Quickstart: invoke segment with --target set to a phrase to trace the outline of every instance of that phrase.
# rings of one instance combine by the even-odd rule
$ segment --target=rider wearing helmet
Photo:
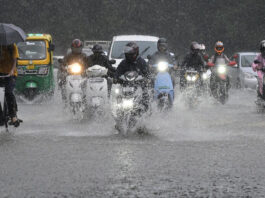
[[[264,40],[260,42],[259,46],[260,52],[255,59],[252,65],[253,71],[257,72],[258,76],[258,91],[257,89],[258,100],[260,99],[265,100],[265,93],[264,95],[265,88],[263,84],[263,79],[265,72],[265,40]]]
[[[164,38],[160,38],[157,43],[157,47],[158,51],[153,54],[150,58],[149,60],[149,64],[152,65],[157,63],[162,60],[166,61],[170,64],[174,64],[172,65],[176,66],[176,61],[174,56],[168,50],[168,44],[166,39]]]
[[[115,82],[119,81],[119,77],[129,71],[135,71],[139,74],[145,77],[145,81],[142,85],[143,93],[143,99],[142,103],[145,107],[145,111],[147,111],[149,104],[148,84],[149,79],[150,75],[149,68],[146,62],[143,58],[139,56],[139,46],[134,42],[130,42],[128,43],[127,43],[124,50],[125,58],[118,66],[115,75]]]
[[[89,56],[88,55],[87,61],[88,59],[88,67],[90,67],[94,65],[99,65],[104,67],[108,69],[107,76],[111,78],[113,78],[116,70],[112,65],[113,64],[104,53],[103,49],[101,45],[95,44],[92,49],[93,54]],[[112,85],[112,83],[111,79],[108,78],[107,80],[108,84],[108,96],[110,96],[111,89]]]
[[[177,66],[176,60],[174,54],[170,53],[168,50],[168,44],[166,39],[164,38],[160,38],[157,43],[157,50],[154,54],[150,56],[149,61],[150,62],[148,62],[152,72],[153,68],[152,70],[152,65],[157,64],[162,61],[165,61],[174,66],[175,69]],[[175,76],[174,78],[172,70],[168,71],[170,72],[173,83],[173,87],[175,85],[174,80],[175,80]]]
[[[87,55],[82,52],[83,48],[83,42],[79,39],[75,39],[72,41],[71,48],[71,52],[64,56],[64,57],[60,65],[58,73],[58,84],[61,89],[62,97],[63,101],[66,101],[65,84],[66,83],[67,71],[66,66],[75,63],[80,63],[78,64],[83,65],[84,69],[88,67],[87,60]]]
[[[116,70],[112,66],[111,60],[110,62],[108,58],[105,54],[101,45],[95,44],[92,49],[93,54],[89,56],[88,55],[87,61],[88,59],[88,67],[90,67],[94,65],[99,65],[104,67],[108,69],[108,75],[109,77],[113,77]]]
[[[224,47],[223,42],[219,41],[217,41],[215,45],[214,51],[215,49],[215,54],[210,58],[209,62],[213,63],[214,65],[215,63],[217,58],[224,58],[228,64],[230,62],[229,58],[223,53],[224,51]]]
[[[129,42],[125,47],[124,51],[125,55],[125,59],[118,65],[115,75],[116,79],[128,71],[136,71],[142,75],[147,78],[149,78],[149,69],[145,60],[139,56],[139,48],[137,44],[133,42]]]
[[[203,58],[206,63],[207,63],[209,59],[209,55],[207,54],[206,47],[204,44],[200,44],[200,54]]]
[[[205,66],[203,59],[199,53],[200,51],[200,44],[199,46],[198,42],[192,42],[190,46],[190,51],[184,58],[184,60],[181,65],[180,82],[180,88],[182,89],[184,88],[186,84],[186,80],[184,76],[187,69],[191,69],[191,68],[196,70],[200,72],[203,68],[204,70],[204,64]]]

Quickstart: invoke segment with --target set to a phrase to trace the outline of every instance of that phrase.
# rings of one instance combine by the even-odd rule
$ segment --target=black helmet
[[[200,50],[200,44],[199,46],[198,42],[195,41],[191,43],[190,48],[192,54],[198,54]]]
[[[95,44],[92,49],[92,52],[95,54],[96,53],[100,54],[103,53],[103,49],[101,45]]]
[[[72,41],[71,48],[73,53],[79,53],[77,54],[82,53],[83,46],[83,42],[79,39],[75,39]]]
[[[157,43],[157,47],[158,51],[163,52],[167,50],[168,49],[168,45],[167,40],[166,38],[159,38],[158,42]]]
[[[132,62],[134,62],[137,58],[139,54],[139,46],[134,42],[130,42],[126,44],[124,51],[126,60]]]

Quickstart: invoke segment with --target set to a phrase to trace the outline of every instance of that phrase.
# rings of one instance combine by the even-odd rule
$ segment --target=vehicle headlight
[[[42,66],[41,66],[38,71],[38,74],[41,75],[46,75],[48,73],[49,69],[48,67]]]
[[[167,70],[168,68],[168,63],[166,62],[159,62],[158,65],[158,71],[163,72]]]
[[[70,72],[74,74],[78,74],[81,73],[82,69],[81,65],[77,63],[73,63],[75,64],[69,65]]]
[[[188,81],[192,81],[192,76],[188,75],[186,77],[187,82]]]
[[[192,77],[191,79],[194,83],[197,79],[197,75],[193,76]]]
[[[208,74],[207,73],[203,73],[202,76],[202,78],[203,80],[207,80],[208,78]]]
[[[120,93],[120,89],[116,88],[115,90],[115,94],[119,94]]]
[[[224,65],[220,65],[217,70],[219,74],[223,74],[226,73],[226,67]]]
[[[133,99],[124,99],[122,105],[123,108],[125,109],[129,109],[133,108]]]
[[[244,74],[245,78],[252,79],[256,78],[255,75],[251,74],[252,73],[245,72]]]
[[[18,75],[23,75],[24,73],[24,71],[22,67],[18,67],[17,69]]]

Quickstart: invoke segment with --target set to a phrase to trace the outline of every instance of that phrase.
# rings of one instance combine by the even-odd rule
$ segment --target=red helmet
[[[83,48],[83,42],[79,39],[75,39],[72,41],[71,48],[73,53],[81,53]]]

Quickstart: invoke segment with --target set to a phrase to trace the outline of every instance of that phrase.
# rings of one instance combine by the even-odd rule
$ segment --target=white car
[[[237,65],[238,66],[234,69],[237,69],[237,74],[235,77],[237,76],[237,83],[238,87],[249,88],[256,89],[257,83],[257,73],[253,71],[252,67],[251,66],[255,58],[258,54],[257,52],[239,52],[232,56],[236,59]]]
[[[112,59],[116,60],[116,63],[112,65],[117,68],[121,61],[125,58],[124,53],[124,49],[126,44],[130,42],[136,42],[139,47],[139,55],[147,61],[147,55],[151,55],[157,51],[157,42],[159,38],[154,36],[140,35],[121,35],[117,36],[114,36],[112,41],[111,46],[109,53],[109,57],[110,61]]]

